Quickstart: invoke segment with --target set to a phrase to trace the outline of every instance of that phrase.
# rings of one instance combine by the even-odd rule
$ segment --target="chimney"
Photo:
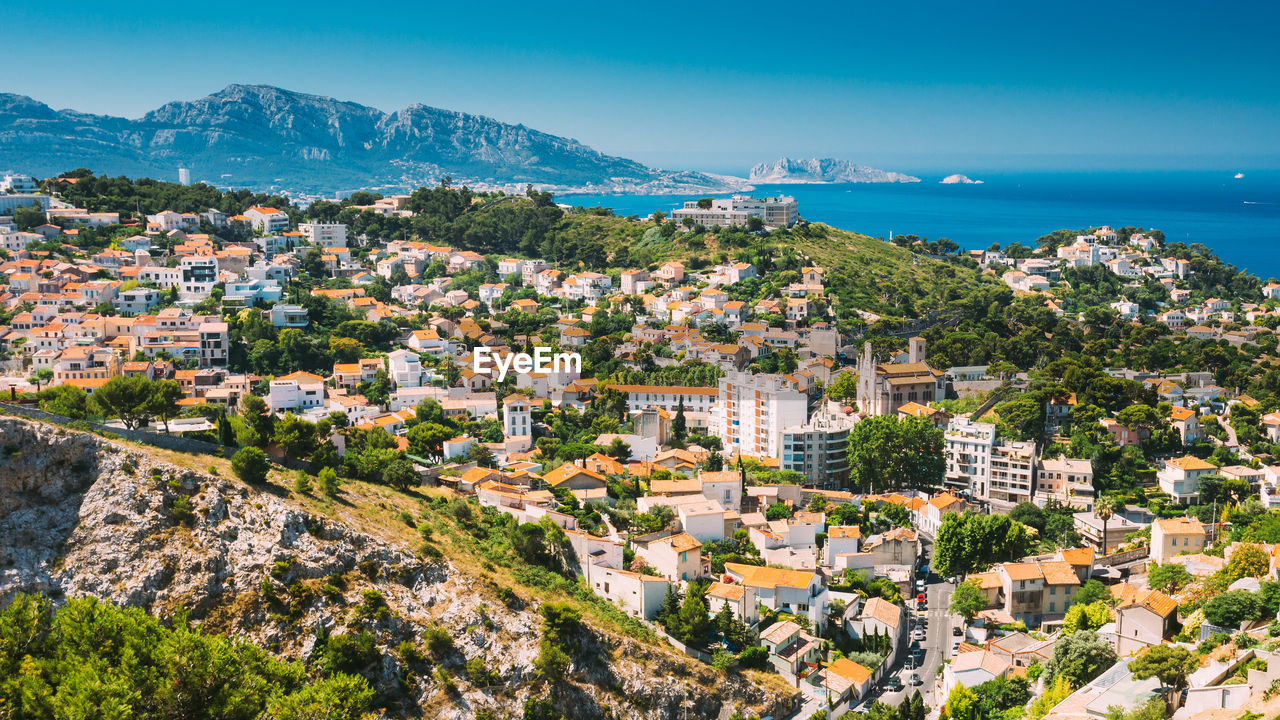
[[[926,352],[926,340],[922,337],[916,336],[909,339],[909,363],[921,363],[925,362]]]

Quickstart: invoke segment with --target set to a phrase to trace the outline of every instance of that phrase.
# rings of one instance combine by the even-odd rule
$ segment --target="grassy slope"
[[[791,248],[806,262],[827,268],[826,284],[829,292],[855,308],[893,317],[915,317],[960,297],[979,282],[989,282],[977,270],[913,254],[905,249],[868,236],[818,223],[811,223],[806,230],[773,233],[765,242],[779,249]],[[562,224],[563,229],[576,235],[601,241],[611,253],[625,245],[633,256],[658,263],[671,259],[688,260],[697,256],[711,264],[722,252],[732,259],[738,249],[721,246],[715,233],[704,235],[704,248],[690,248],[688,233],[680,232],[668,238],[661,237],[650,220],[634,221],[619,217],[568,215]]]

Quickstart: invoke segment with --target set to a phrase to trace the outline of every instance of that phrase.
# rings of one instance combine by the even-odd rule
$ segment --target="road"
[[[925,704],[931,708],[936,708],[938,704],[933,696],[938,669],[949,656],[953,640],[952,631],[952,619],[948,610],[954,587],[935,574],[930,573],[926,588],[927,608],[923,615],[927,622],[926,637],[918,646],[926,650],[922,666],[912,669],[906,665],[898,664],[896,673],[903,683],[903,691],[884,694],[879,701],[895,706],[919,689]],[[932,558],[932,541],[921,533],[922,550],[927,558]],[[917,687],[910,686],[909,679],[913,673],[918,674],[923,683]],[[908,614],[913,624],[920,614],[913,609],[909,609]],[[908,608],[915,608],[916,602],[908,602]],[[917,645],[908,641],[908,651]]]

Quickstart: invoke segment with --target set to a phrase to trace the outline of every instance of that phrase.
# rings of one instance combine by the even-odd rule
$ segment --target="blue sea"
[[[1252,171],[1237,179],[1234,171],[1070,172],[1013,172],[973,174],[984,183],[940,185],[941,175],[915,174],[923,179],[917,184],[758,185],[753,195],[790,194],[797,198],[801,217],[877,237],[912,233],[930,239],[949,238],[966,249],[985,249],[993,243],[1034,245],[1036,238],[1056,229],[1109,225],[1116,228],[1127,225],[1161,229],[1169,242],[1203,243],[1226,261],[1264,278],[1280,277],[1280,171]],[[623,215],[648,215],[657,210],[669,211],[699,196],[565,196],[557,199],[575,205],[608,207]]]

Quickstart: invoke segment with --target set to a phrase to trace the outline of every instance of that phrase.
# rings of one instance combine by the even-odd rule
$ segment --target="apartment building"
[[[712,410],[711,429],[722,440],[724,456],[729,457],[736,455],[779,458],[782,454],[783,429],[802,426],[808,422],[808,400],[805,394],[793,388],[786,379],[778,375],[753,375],[735,370],[720,379],[715,406]]]
[[[200,349],[200,363],[201,367],[218,366],[225,366],[228,361],[229,337],[228,324],[224,322],[204,322],[198,326]]]
[[[804,474],[809,483],[828,488],[839,486],[848,479],[847,439],[850,430],[857,421],[857,415],[829,411],[815,413],[805,424],[783,428],[782,432],[780,464],[781,469],[795,471]]]
[[[1036,462],[1036,447],[1034,442],[1010,441],[997,439],[995,424],[975,422],[968,417],[959,417],[951,420],[944,434],[944,451],[946,462],[944,484],[948,487],[1003,506],[1011,506],[1032,499]]]
[[[674,414],[682,403],[686,412],[709,413],[717,401],[718,392],[717,388],[680,386],[635,385],[615,385],[611,387],[625,394],[628,412],[636,412],[649,408],[660,409]]]
[[[794,197],[787,196],[756,198],[746,195],[734,195],[729,198],[715,198],[707,201],[687,201],[682,208],[671,211],[672,222],[682,223],[686,218],[699,225],[724,227],[737,226],[747,226],[750,217],[759,217],[763,222],[764,226],[770,228],[789,227],[798,221],[798,206]]]
[[[1204,524],[1192,518],[1180,517],[1176,518],[1157,519],[1151,527],[1150,552],[1151,560],[1157,563],[1167,563],[1176,555],[1201,552],[1205,545],[1206,535]]]
[[[248,218],[253,229],[262,233],[272,233],[281,232],[288,229],[290,224],[287,214],[277,208],[254,206],[244,211],[244,217]]]
[[[1036,479],[1036,503],[1043,503],[1053,500],[1084,510],[1092,509],[1094,497],[1092,462],[1087,459],[1069,459],[1062,455],[1055,459],[1044,459],[1040,461]]]
[[[993,503],[1010,507],[1032,499],[1033,486],[1036,463],[1036,444],[1032,441],[1020,441],[998,440],[992,449],[990,478],[985,493],[979,495]]]
[[[343,248],[347,247],[347,226],[341,223],[309,222],[300,224],[298,229],[310,244],[326,249]]]
[[[180,291],[183,301],[192,304],[199,302],[210,295],[217,281],[218,271],[218,263],[215,257],[207,256],[188,256],[182,258],[179,266],[181,274]]]

